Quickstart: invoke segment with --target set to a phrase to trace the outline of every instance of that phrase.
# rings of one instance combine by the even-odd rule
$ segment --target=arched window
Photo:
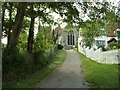
[[[74,34],[72,29],[70,32],[69,30],[68,39],[68,45],[74,45]]]

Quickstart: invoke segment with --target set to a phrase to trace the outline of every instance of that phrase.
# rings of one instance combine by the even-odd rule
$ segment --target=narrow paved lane
[[[35,86],[37,87],[35,88],[87,88],[87,84],[86,86],[85,81],[83,78],[83,75],[82,75],[80,66],[81,64],[79,57],[75,51],[71,50],[67,50],[67,56],[65,60],[62,65],[59,66],[61,67],[59,67],[52,73],[39,84]]]

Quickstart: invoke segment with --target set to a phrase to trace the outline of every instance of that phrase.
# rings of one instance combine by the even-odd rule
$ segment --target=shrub
[[[59,50],[62,50],[63,49],[63,45],[59,44],[57,45]]]
[[[24,54],[19,53],[17,49],[15,48],[11,49],[13,50],[9,49],[5,48],[4,50],[3,48],[2,57],[2,64],[3,68],[2,69],[3,77],[3,81],[9,80],[16,79],[21,75],[23,71],[25,66],[26,66],[25,63],[26,65],[26,60],[24,59],[26,59]]]
[[[26,78],[28,74],[31,74],[38,70],[39,70],[43,67],[47,65],[51,60],[50,60],[54,53],[48,54],[48,52],[43,48],[39,49],[39,48],[34,49],[32,53],[22,52],[18,49],[20,48],[7,49],[9,48],[3,48],[2,51],[2,61],[3,59],[2,64],[3,68],[2,69],[3,79],[2,77],[3,81],[3,82],[10,81],[14,81],[18,80],[17,81],[21,79],[22,78]],[[57,50],[57,47],[55,47],[54,50]]]
[[[100,48],[103,50],[101,51],[106,51],[106,48],[103,46],[98,46],[98,50]]]
[[[112,42],[110,43],[109,43],[108,47],[111,49],[115,49],[115,46],[117,50],[118,46],[118,42]]]
[[[39,68],[37,69],[41,68],[47,64],[47,57],[48,57],[45,51],[46,50],[40,49],[38,51],[34,51],[33,53],[34,63],[33,63],[35,68]]]
[[[120,40],[118,40],[118,47],[120,50]]]

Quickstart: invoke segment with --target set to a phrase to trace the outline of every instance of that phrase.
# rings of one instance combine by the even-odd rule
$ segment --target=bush
[[[102,48],[102,51],[106,51],[106,49],[103,45],[101,48]]]
[[[57,45],[59,50],[62,50],[63,49],[63,45],[59,44]]]
[[[51,60],[50,60],[54,53],[48,54],[48,52],[43,48],[39,49],[38,47],[38,49],[34,49],[32,53],[30,53],[23,51],[25,52],[20,52],[19,48],[7,49],[9,48],[3,48],[2,51],[2,61],[3,59],[2,64],[3,68],[2,69],[3,79],[2,77],[3,81],[3,82],[12,81],[17,81],[23,78],[26,78],[28,74],[32,74],[36,71],[39,70],[48,64]],[[57,50],[57,47],[54,47],[54,50]]]
[[[11,49],[5,48],[4,47],[2,55],[3,57],[2,56],[3,62],[2,61],[3,69],[2,67],[3,71],[2,69],[3,76],[3,80],[4,82],[8,81],[12,81],[16,80],[15,81],[20,79],[22,78],[26,78],[27,74],[31,74],[40,69],[44,66],[47,65],[48,61],[48,57],[47,59],[48,56],[46,52],[44,51],[46,50],[40,49],[36,51],[33,51],[33,53],[29,53],[25,52],[23,53],[19,52],[19,51],[16,47],[16,49],[9,50]]]
[[[46,52],[44,51],[46,50],[41,49],[37,51],[35,51],[33,52],[33,56],[34,60],[33,65],[34,63],[34,68],[39,69],[46,65],[48,63],[47,58],[48,57]]]
[[[98,50],[100,48],[103,50],[101,51],[106,51],[106,48],[103,46],[98,46]]]
[[[112,50],[113,49],[117,49],[118,47],[118,42],[113,42],[109,43],[108,47]]]
[[[118,40],[118,49],[120,49],[120,40]]]
[[[4,50],[3,48],[2,59],[2,66],[3,66],[2,70],[3,76],[3,81],[4,81],[8,80],[6,81],[11,80],[18,79],[18,78],[22,73],[23,72],[26,65],[26,59],[25,55],[18,52],[18,50],[13,48],[12,50],[5,48]]]

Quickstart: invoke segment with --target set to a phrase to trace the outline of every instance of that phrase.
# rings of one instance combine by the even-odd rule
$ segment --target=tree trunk
[[[6,2],[5,2],[2,7],[2,32],[3,30],[4,20],[5,12]]]
[[[40,16],[39,18],[39,22],[38,29],[38,33],[41,33],[41,27],[40,20]]]
[[[0,27],[2,27],[2,28],[1,28],[2,30],[0,30],[0,56],[2,56],[1,48],[3,48],[1,47],[2,30],[3,30],[3,27],[2,27],[2,21],[0,20]],[[2,10],[0,9],[0,15],[2,15],[2,20],[3,20],[3,15],[4,15]],[[0,8],[2,8],[2,6],[0,6]],[[2,69],[0,68],[0,70]],[[1,1],[0,4],[1,4]],[[1,16],[0,17],[1,18]],[[5,11],[5,10],[4,10]],[[1,60],[0,61],[1,61]],[[0,62],[1,63],[1,62]]]
[[[27,51],[30,53],[32,53],[33,47],[33,43],[34,31],[34,27],[35,17],[31,17],[31,22],[29,31],[28,44]]]
[[[10,20],[9,18],[10,26],[9,27],[7,40],[8,41],[7,46],[8,47],[9,47],[10,39],[10,35],[12,27],[12,23],[11,25],[12,21],[12,4],[10,4],[9,15]]]
[[[10,47],[11,49],[16,47],[18,41],[19,35],[21,30],[24,17],[25,13],[26,6],[27,6],[25,2],[19,2],[17,10],[16,19],[12,29],[12,31],[10,39]]]

